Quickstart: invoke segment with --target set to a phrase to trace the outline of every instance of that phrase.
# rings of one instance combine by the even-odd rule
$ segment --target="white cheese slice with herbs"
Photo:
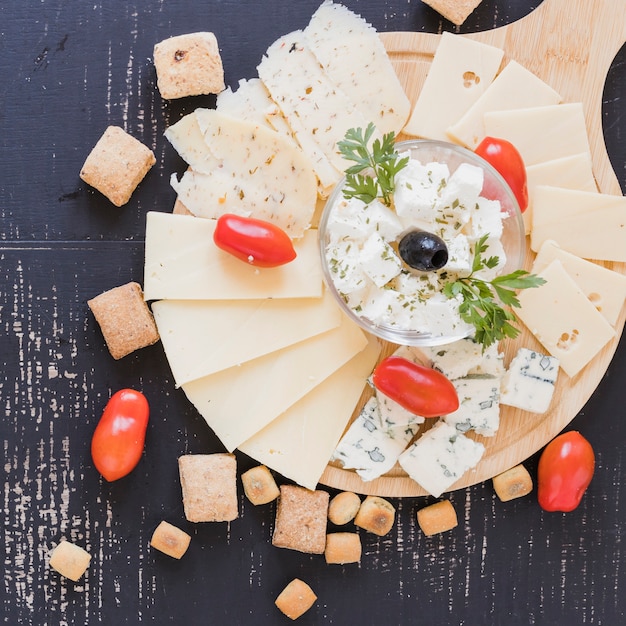
[[[565,250],[586,259],[606,261],[626,262],[626,198],[622,196],[544,186],[538,186],[535,191],[531,237],[531,248],[537,252],[546,240],[552,240]]]
[[[520,348],[511,362],[502,380],[500,399],[501,404],[515,407],[534,413],[545,413],[549,408],[554,392],[559,370],[559,359],[525,348]]]
[[[474,150],[486,135],[484,116],[487,112],[557,104],[561,101],[561,96],[541,79],[512,59],[502,70],[485,91],[463,115],[447,129],[448,137]]]
[[[626,299],[626,275],[620,273],[574,255],[562,249],[553,241],[547,240],[540,248],[533,263],[531,272],[539,273],[553,261],[558,259],[565,270],[596,308],[606,319],[611,325],[615,326]]]
[[[476,466],[480,460],[485,450],[484,445],[469,438],[458,431],[455,427],[440,420],[430,429],[425,432],[404,452],[400,455],[398,462],[408,475],[434,497],[438,497],[446,491],[468,471]]]
[[[159,212],[148,212],[146,222],[144,276],[143,288],[145,300],[173,299],[180,300],[216,300],[282,298],[320,298],[323,291],[323,280],[316,229],[308,229],[301,239],[295,241],[296,258],[288,264],[272,268],[260,268],[244,262],[217,247],[213,240],[217,220]]]
[[[414,107],[410,118],[403,132],[415,136],[444,141],[449,141],[446,131],[448,127],[461,118],[464,114],[484,92],[493,80],[500,66],[503,56],[503,50],[462,36],[444,32],[440,39],[423,86]]]
[[[235,91],[228,87],[217,95],[216,106],[217,111],[236,118],[272,128],[267,118],[267,113],[274,105],[262,82],[257,78],[241,79]]]
[[[209,148],[206,142],[197,120],[195,113],[190,113],[181,118],[179,121],[167,128],[164,134],[181,158],[196,171],[207,173],[219,165],[219,162]]]
[[[520,307],[515,313],[544,347],[550,355],[557,357],[563,370],[572,378],[579,373],[615,335],[615,331],[569,275],[559,260],[554,260],[538,274],[547,281],[540,287],[522,290],[518,295]]]
[[[471,430],[482,436],[491,437],[495,435],[500,423],[500,379],[495,377],[484,375],[480,376],[469,376],[452,381],[459,399],[459,408],[455,411],[444,416],[443,420],[457,429],[460,433],[465,433]]]
[[[551,160],[589,152],[590,148],[582,102],[577,102],[507,110],[489,111],[484,114],[484,123],[486,135],[511,141],[521,155],[525,165],[529,166]]]
[[[339,327],[258,358],[182,385],[183,391],[227,449],[231,452],[241,443],[254,435],[336,371],[366,347],[367,340],[361,329],[344,317]]]
[[[331,295],[326,292],[322,298],[243,300],[210,301],[206,300],[160,300],[152,304],[152,309],[163,346],[177,386],[265,355],[339,326],[343,315]]]
[[[347,425],[361,395],[367,380],[380,354],[380,345],[374,340],[370,340],[366,348],[333,374],[327,378],[259,432],[239,446],[239,450],[305,488],[315,489]]]
[[[331,460],[341,463],[344,469],[354,469],[359,477],[364,481],[371,481],[383,475],[393,468],[399,456],[406,448],[419,429],[418,424],[408,424],[402,427],[386,428],[381,425],[381,419],[377,397],[372,397],[367,402],[359,414],[342,437],[332,455]]]
[[[346,94],[364,119],[374,123],[381,133],[400,132],[408,119],[411,105],[398,78],[384,46],[376,30],[361,17],[340,4],[325,1],[315,12],[304,31],[304,40],[331,81]]]

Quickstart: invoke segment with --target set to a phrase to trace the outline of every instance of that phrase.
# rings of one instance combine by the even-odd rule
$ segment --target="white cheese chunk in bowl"
[[[459,313],[460,297],[449,299],[443,293],[445,285],[471,273],[477,242],[484,237],[488,247],[482,258],[498,257],[497,266],[484,269],[476,276],[488,281],[501,274],[507,274],[523,267],[526,248],[523,220],[514,194],[500,174],[483,159],[467,149],[450,143],[431,140],[412,140],[396,143],[396,150],[401,157],[409,156],[409,163],[396,175],[394,194],[389,207],[378,198],[369,203],[353,197],[348,199],[344,197],[345,178],[335,187],[326,204],[319,225],[320,251],[326,283],[341,307],[363,329],[380,338],[401,345],[426,346],[444,345],[473,334],[474,328],[462,320]],[[403,236],[412,231],[427,231],[444,241],[448,258],[444,267],[422,272],[409,266],[400,255],[398,245]]]

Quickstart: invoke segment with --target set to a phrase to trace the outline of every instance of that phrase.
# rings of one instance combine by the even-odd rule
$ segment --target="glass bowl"
[[[345,272],[337,270],[338,258],[331,258],[327,251],[332,249],[332,244],[342,237],[336,233],[338,215],[334,212],[345,209],[343,190],[345,183],[344,177],[333,190],[324,207],[319,224],[319,238],[322,269],[327,286],[345,313],[364,330],[382,339],[399,345],[426,346],[443,345],[473,335],[473,328],[462,322],[452,329],[436,327],[438,322],[419,324],[413,322],[407,326],[398,321],[374,321],[363,312],[367,307],[360,306],[358,288],[347,294],[336,284],[340,281],[339,274],[345,277]],[[410,140],[397,143],[395,148],[399,154],[410,153],[411,158],[423,164],[446,164],[451,176],[463,164],[479,167],[483,172],[484,181],[481,195],[500,202],[500,210],[504,214],[500,243],[507,259],[498,274],[507,274],[523,267],[526,248],[524,224],[518,203],[512,191],[501,175],[488,163],[473,152],[455,144],[433,140]],[[402,276],[423,274],[404,265]],[[425,320],[438,305],[433,299],[431,307],[427,305]],[[376,297],[369,292],[368,306],[372,304],[379,293],[375,289]],[[404,218],[404,233],[411,229]],[[381,291],[380,299],[389,295]],[[390,245],[397,247],[397,239]],[[438,295],[440,301],[444,298]]]

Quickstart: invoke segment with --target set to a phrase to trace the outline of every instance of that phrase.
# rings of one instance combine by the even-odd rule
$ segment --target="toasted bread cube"
[[[136,350],[156,343],[160,337],[152,314],[144,299],[141,286],[135,282],[131,282],[109,290],[91,299],[87,303],[99,325],[110,353],[115,360],[120,359]]]
[[[336,525],[345,525],[354,519],[361,505],[361,501],[359,496],[352,492],[341,492],[330,501],[328,514],[328,518],[330,522]]]
[[[328,564],[338,564],[355,563],[360,561],[362,549],[359,533],[347,532],[328,533],[326,540],[325,559]]]
[[[527,495],[532,492],[533,486],[532,478],[526,468],[521,463],[494,477],[493,482],[494,489],[500,500],[504,502]]]
[[[225,89],[223,66],[216,37],[212,32],[197,32],[172,37],[157,43],[154,48],[154,61],[157,77],[157,85],[161,96],[165,99],[173,99],[198,95],[217,94]]]
[[[180,559],[188,549],[191,539],[190,535],[177,527],[165,521],[161,521],[153,533],[150,544],[154,548],[176,559]]]
[[[289,583],[279,595],[275,602],[280,611],[293,620],[298,618],[311,608],[317,598],[311,587],[301,580],[296,578]]]
[[[91,560],[91,555],[84,549],[66,540],[62,540],[51,552],[49,566],[63,576],[77,582],[85,572]]]
[[[420,527],[424,534],[429,536],[450,530],[458,525],[458,521],[455,509],[449,500],[444,500],[422,508],[417,511],[417,520]]]
[[[252,504],[257,505],[266,504],[274,500],[280,495],[280,491],[270,470],[265,465],[261,465],[244,472],[241,476],[244,492]]]
[[[282,485],[280,489],[280,493],[272,542],[273,546],[314,554],[323,554],[325,549],[329,493],[322,490],[311,491],[302,487],[291,485]]]
[[[104,195],[116,206],[120,207],[128,202],[132,194],[156,161],[154,154],[150,149],[118,126],[109,126],[94,147],[86,159],[79,174],[81,179]]]
[[[223,453],[201,455],[197,454],[180,456],[178,460],[183,499],[184,510],[186,519],[191,522],[209,522],[232,521],[238,517],[238,508],[236,476],[236,459],[233,454]]]
[[[442,15],[445,18],[459,27],[483,0],[421,0],[426,4]]]
[[[380,536],[386,535],[392,529],[395,519],[395,509],[391,503],[381,497],[375,496],[367,496],[361,505],[354,521],[355,525],[367,531]]]

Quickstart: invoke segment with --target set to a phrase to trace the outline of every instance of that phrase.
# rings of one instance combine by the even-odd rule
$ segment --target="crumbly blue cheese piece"
[[[398,462],[408,475],[425,489],[429,494],[438,497],[453,485],[467,471],[477,465],[483,455],[485,448],[481,443],[476,442],[462,434],[453,426],[443,421],[438,421],[433,427],[422,435],[398,458]]]
[[[470,376],[452,381],[459,399],[459,409],[443,417],[444,422],[453,426],[461,433],[465,433],[471,430],[482,436],[490,437],[494,436],[499,427],[500,415],[500,378],[488,376]]]
[[[345,469],[354,469],[363,481],[370,481],[381,476],[391,469],[416,433],[419,427],[415,424],[408,424],[402,427],[388,428],[382,428],[377,398],[372,397],[367,402],[360,413],[343,436],[332,455],[331,460],[340,462]]]
[[[445,375],[448,379],[453,380],[467,376],[472,369],[477,367],[483,362],[483,350],[482,345],[476,342],[471,338],[465,338],[446,345],[422,348],[422,350],[429,358],[433,367]]]
[[[401,406],[401,405],[376,388],[376,399],[377,399],[381,425],[385,430],[401,428],[411,425],[411,426],[420,424],[426,421],[424,417],[415,414]]]
[[[512,360],[502,380],[501,397],[501,403],[535,413],[544,413],[549,408],[554,392],[559,370],[559,361],[556,357],[548,356],[526,348],[520,348],[516,355]]]

